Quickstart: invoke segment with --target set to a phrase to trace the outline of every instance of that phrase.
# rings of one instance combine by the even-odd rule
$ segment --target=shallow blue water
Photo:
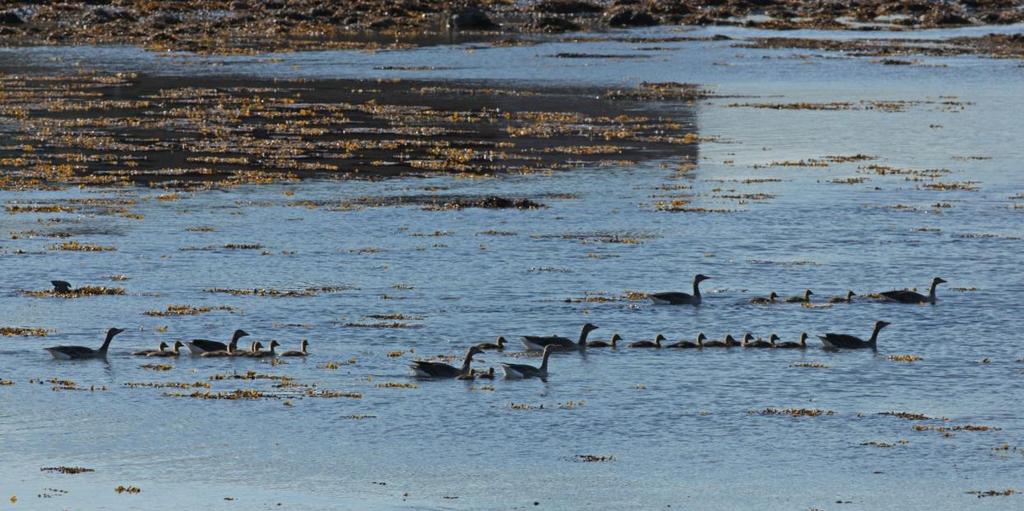
[[[1022,488],[1024,421],[1017,402],[1024,387],[1019,302],[1024,293],[1020,194],[1024,189],[1020,86],[1024,70],[1017,62],[976,58],[921,58],[934,66],[881,66],[866,58],[762,59],[808,52],[739,49],[726,42],[687,42],[647,59],[572,61],[547,57],[560,51],[634,52],[634,43],[560,44],[477,50],[443,47],[405,52],[296,54],[279,63],[245,59],[223,66],[222,72],[344,77],[401,76],[531,82],[556,80],[603,85],[669,80],[701,83],[724,97],[695,104],[697,131],[703,138],[698,167],[680,179],[671,160],[553,174],[482,179],[399,179],[380,183],[317,181],[199,193],[168,203],[147,189],[0,193],[5,205],[74,197],[133,197],[142,220],[80,214],[3,214],[0,232],[48,229],[37,220],[59,216],[80,242],[117,246],[115,253],[50,252],[51,238],[5,239],[0,245],[2,325],[53,328],[49,338],[6,337],[0,340],[0,377],[16,383],[0,388],[0,495],[18,495],[18,507],[116,509],[224,508],[359,509],[655,508],[830,509],[1017,509],[1021,496],[977,498],[966,491]],[[418,388],[378,388],[380,382],[413,382],[405,366],[413,357],[461,353],[472,343],[519,335],[557,333],[574,337],[583,322],[599,324],[596,339],[619,332],[629,341],[664,333],[669,339],[776,332],[791,341],[801,332],[841,331],[866,336],[877,318],[893,323],[881,335],[879,353],[808,350],[601,351],[553,357],[549,382],[419,382]],[[125,353],[177,338],[225,338],[239,326],[261,341],[280,339],[288,350],[308,338],[313,356],[274,367],[257,361],[179,358],[171,371],[150,371]],[[226,401],[165,397],[165,389],[126,389],[125,382],[191,382],[250,368],[321,388],[360,392],[363,398]],[[358,196],[421,193],[434,186],[450,193],[532,196],[572,192],[574,199],[543,199],[551,208],[531,211],[425,211],[412,207],[338,211],[287,206],[292,200],[344,201]],[[819,297],[924,286],[937,274],[948,280],[935,306],[902,306],[865,301],[812,310],[795,305],[751,306],[746,300],[773,290],[786,297],[811,287]],[[0,61],[53,57],[55,52],[90,66],[180,73],[201,67],[124,50],[22,50],[3,50]],[[952,95],[967,106],[951,113],[934,104],[912,105],[902,112],[776,110],[730,107],[734,103],[941,99]],[[645,302],[565,303],[588,292],[686,290],[697,272],[709,275],[702,307],[656,307]],[[129,328],[116,340],[108,363],[54,363],[40,348],[55,344],[96,344],[111,324]],[[873,164],[952,171],[939,182],[977,181],[978,190],[933,191],[903,177],[857,173],[858,166]],[[65,300],[22,296],[56,278],[82,284],[124,286],[128,295]],[[203,292],[208,288],[298,288],[345,285],[342,291],[301,298],[241,297]],[[712,214],[656,212],[657,195],[692,192],[692,206],[738,210]],[[862,153],[878,159],[816,167],[754,167],[772,162]],[[231,306],[237,310],[182,317],[149,317],[142,313],[172,304]],[[416,317],[405,330],[345,327],[390,312]],[[103,392],[53,391],[29,380],[55,377],[109,387]],[[767,407],[819,408],[835,414],[797,418],[751,414]],[[638,244],[586,243],[562,236],[598,233],[638,237]],[[372,67],[397,64],[456,66],[429,74],[386,72]],[[271,381],[211,381],[214,390],[272,389]],[[999,431],[913,431],[912,425],[990,425]],[[71,476],[39,472],[53,465],[82,465],[97,472]],[[950,419],[915,422],[877,414],[891,409]],[[227,243],[260,243],[262,250],[180,250]],[[742,204],[715,196],[761,192],[775,198]],[[579,454],[612,455],[610,463],[576,463]],[[516,358],[487,353],[475,365],[485,367]],[[117,484],[141,486],[139,496],[116,495]],[[70,494],[42,500],[44,488],[64,488]],[[890,361],[891,353],[922,356],[914,363]],[[858,175],[871,178],[855,185],[829,182]],[[510,403],[544,404],[544,410],[516,410]],[[356,363],[326,370],[324,363],[351,359]],[[860,444],[904,440],[890,449]],[[793,367],[795,362],[820,362],[828,368]],[[780,182],[744,183],[747,178],[779,178]]]

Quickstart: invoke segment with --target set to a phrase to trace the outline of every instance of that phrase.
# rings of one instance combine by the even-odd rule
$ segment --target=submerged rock
[[[657,20],[654,16],[647,12],[630,8],[623,8],[610,12],[604,16],[608,25],[612,27],[634,27],[653,26],[658,24]]]
[[[449,29],[458,30],[476,30],[483,31],[496,30],[501,27],[493,22],[487,14],[482,9],[471,7],[452,13],[448,21],[448,25]]]
[[[546,16],[533,23],[530,28],[540,32],[555,33],[577,31],[581,30],[581,26],[573,21],[561,18]]]

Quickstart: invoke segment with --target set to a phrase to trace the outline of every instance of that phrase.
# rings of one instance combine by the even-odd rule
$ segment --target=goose
[[[834,296],[829,299],[829,303],[852,303],[852,298],[857,295],[850,289],[846,295],[847,296]]]
[[[814,293],[809,289],[805,289],[803,296],[794,296],[790,297],[785,300],[788,303],[810,303],[810,297]]]
[[[703,347],[722,347],[727,348],[732,347],[737,345],[737,343],[731,335],[727,334],[723,340],[707,341],[703,343]]]
[[[681,292],[669,292],[655,293],[648,296],[654,304],[685,305],[701,305],[702,299],[699,288],[700,282],[711,278],[702,274],[697,274],[693,280],[693,295]]]
[[[227,350],[222,350],[203,352],[199,356],[204,358],[221,357],[228,357],[239,356],[240,352],[229,345]]]
[[[903,303],[918,304],[927,303],[934,304],[936,301],[936,287],[939,284],[948,282],[939,277],[935,277],[931,284],[929,294],[926,296],[916,292],[908,290],[897,290],[884,292],[880,294],[885,300]]]
[[[495,371],[494,367],[489,367],[486,372],[478,372],[477,377],[481,379],[488,379],[493,380],[495,376]]]
[[[242,357],[246,356],[250,356],[258,351],[257,346],[258,344],[260,349],[263,345],[256,341],[252,341],[250,344],[249,349],[237,349],[231,350],[229,345],[228,355]]]
[[[147,357],[175,357],[179,356],[179,350],[185,345],[180,341],[176,341],[171,351],[164,351],[154,352],[147,355]]]
[[[772,304],[776,303],[776,298],[777,300],[778,296],[773,290],[768,297],[756,297],[750,300],[750,304]]]
[[[489,350],[504,351],[506,340],[503,336],[498,336],[495,343],[481,343],[476,345],[479,349],[484,350]]]
[[[633,348],[661,348],[661,341],[667,340],[662,334],[658,334],[654,341],[647,340],[639,341],[634,342],[629,344],[628,347]]]
[[[269,347],[269,351],[261,351],[257,350],[252,354],[248,356],[255,358],[272,358],[276,356],[275,349],[276,347],[280,346],[279,342],[275,340],[271,340]],[[257,343],[258,348],[262,348],[261,344]]]
[[[474,355],[482,353],[482,350],[475,346],[468,349],[461,369],[444,363],[427,361],[414,361],[410,366],[416,376],[423,378],[456,378],[460,376],[471,374],[471,363]]]
[[[66,281],[60,280],[52,280],[51,283],[53,287],[53,293],[68,293],[72,292],[72,287],[70,283]]]
[[[292,350],[286,351],[278,355],[284,357],[304,357],[308,355],[308,341],[304,339],[300,343],[300,348],[298,351]]]
[[[188,342],[189,351],[194,355],[200,355],[205,352],[218,351],[228,351],[228,345],[220,342],[201,339],[195,339]],[[234,332],[230,343],[231,351],[236,351],[238,340],[242,337],[250,335],[243,330],[239,329]]]
[[[523,336],[523,342],[528,351],[537,351],[542,350],[549,345],[555,345],[567,349],[585,349],[587,345],[587,337],[591,331],[599,328],[589,322],[582,327],[578,342],[574,343],[571,339],[559,336]]]
[[[877,352],[877,337],[881,329],[889,325],[887,321],[876,321],[871,337],[866,341],[852,335],[844,334],[827,333],[819,338],[823,341],[825,350],[852,349],[871,349]]]
[[[762,339],[757,339],[755,340],[753,335],[749,332],[744,335],[742,342],[742,347],[747,348],[774,348],[774,341],[766,341]]]
[[[610,341],[603,341],[599,340],[595,341],[590,341],[586,347],[599,348],[609,347],[613,349],[617,348],[617,342],[623,339],[618,333],[615,333],[611,336]]]
[[[807,347],[806,341],[808,337],[807,332],[801,333],[799,342],[792,341],[782,342],[776,342],[781,339],[777,335],[773,333],[771,337],[773,341],[776,341],[775,347],[782,349],[806,349]]]
[[[137,351],[133,353],[133,356],[146,356],[152,353],[157,352],[161,352],[167,349],[168,345],[164,342],[160,342],[158,349],[154,350],[153,349],[143,350]]]
[[[251,344],[251,351],[242,351],[237,353],[236,356],[243,357],[259,357],[263,346],[261,342],[256,341]]]
[[[696,338],[696,342],[688,341],[678,341],[668,345],[664,347],[668,348],[679,348],[683,349],[702,348],[704,347],[704,342],[707,338],[703,332],[700,332]]]
[[[549,345],[544,348],[542,362],[539,368],[530,365],[502,363],[501,366],[506,379],[519,379],[538,378],[545,381],[549,373],[547,369],[549,358],[552,352],[562,349],[559,345]]]
[[[105,358],[110,344],[113,338],[125,330],[117,328],[111,328],[107,331],[105,339],[99,350],[81,346],[60,346],[45,348],[55,359],[63,360]]]

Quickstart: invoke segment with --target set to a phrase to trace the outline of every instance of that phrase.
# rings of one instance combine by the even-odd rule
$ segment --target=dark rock
[[[18,25],[26,23],[29,17],[28,13],[23,9],[8,9],[10,10],[0,11],[0,24],[11,25]]]
[[[951,25],[966,25],[972,23],[967,18],[958,13],[943,7],[937,5],[922,18],[922,22],[928,25],[936,26]]]
[[[266,0],[263,4],[263,8],[269,10],[276,10],[283,9],[286,5],[284,1],[278,0]]]
[[[603,11],[602,7],[589,2],[577,0],[545,0],[535,5],[532,9],[538,12],[560,14],[598,13]]]
[[[581,29],[580,25],[572,21],[561,18],[546,16],[536,21],[531,28],[539,32],[554,33],[577,31]]]
[[[497,30],[501,27],[494,23],[483,10],[476,8],[467,8],[451,14],[448,23],[449,28],[454,30],[485,31]]]
[[[131,21],[135,19],[135,15],[130,11],[124,8],[107,6],[97,6],[91,10],[87,17],[88,22],[97,24],[101,24],[124,20],[125,21]]]
[[[369,29],[377,31],[384,30],[393,27],[397,24],[392,18],[380,18],[370,23],[368,26]]]
[[[179,24],[183,21],[180,16],[176,14],[168,12],[161,13],[150,16],[150,22],[154,28],[158,29]]]
[[[624,8],[610,12],[605,15],[605,20],[610,27],[632,27],[653,26],[658,24],[657,19],[648,12],[628,8]]]
[[[712,35],[711,40],[716,41],[724,41],[731,40],[733,39],[729,36],[722,34],[717,34],[713,36]]]

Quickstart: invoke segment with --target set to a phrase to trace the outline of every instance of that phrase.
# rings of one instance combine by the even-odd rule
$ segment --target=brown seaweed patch
[[[142,491],[139,487],[135,486],[128,486],[120,485],[115,488],[115,492],[119,494],[125,494],[123,493],[132,494],[137,494]]]
[[[896,411],[887,411],[883,412],[880,412],[879,415],[897,417],[902,419],[915,421],[930,420],[936,420],[947,421],[950,419],[943,417],[932,417],[921,413]]]
[[[44,337],[54,330],[47,330],[49,329],[30,327],[4,327],[0,327],[0,335],[5,336],[27,336]]]
[[[125,295],[126,292],[124,288],[116,287],[94,286],[87,285],[69,290],[65,292],[61,292],[53,290],[31,291],[32,290],[21,291],[25,295],[39,298],[46,297],[71,298],[75,298],[91,296],[116,296]]]
[[[887,359],[891,361],[911,363],[916,362],[922,360],[922,357],[912,354],[892,354],[887,356]]]
[[[202,306],[180,305],[171,304],[164,310],[150,310],[143,313],[148,316],[159,317],[193,315],[198,315],[216,311],[221,311],[236,312],[235,308],[228,306]]]
[[[812,361],[807,362],[795,362],[790,364],[790,367],[805,368],[830,368],[831,366],[827,364],[820,362]]]
[[[1001,496],[1011,496],[1019,492],[1017,490],[1010,488],[1003,490],[988,490],[984,491],[978,490],[968,491],[964,493],[974,495],[978,498],[992,497]]]
[[[91,472],[95,472],[95,469],[92,469],[83,467],[61,466],[54,467],[44,467],[39,470],[43,472],[57,473],[73,475]]]
[[[825,415],[834,415],[834,411],[821,409],[799,408],[778,408],[770,407],[759,410],[750,410],[747,414],[766,415],[787,415],[793,417],[815,417]]]
[[[283,297],[303,297],[316,296],[325,293],[334,293],[354,288],[346,286],[322,286],[293,290],[280,290],[272,288],[237,289],[233,288],[210,288],[204,289],[204,292],[229,294],[237,296]]]
[[[909,441],[905,439],[901,439],[893,443],[889,443],[881,441],[872,441],[864,442],[859,445],[863,446],[871,446],[879,448],[892,448],[897,446],[908,445]]]
[[[580,455],[576,455],[571,459],[577,462],[590,463],[609,462],[615,459],[613,455],[603,455],[585,454]]]
[[[73,240],[57,244],[53,244],[48,247],[50,250],[57,251],[99,252],[117,251],[117,248],[113,246],[105,246],[93,244],[83,243]]]

